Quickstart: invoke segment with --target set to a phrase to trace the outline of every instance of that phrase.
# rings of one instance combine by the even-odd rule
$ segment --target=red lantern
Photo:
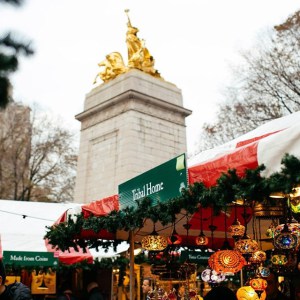
[[[180,245],[182,242],[182,237],[176,232],[175,227],[174,229],[171,236],[167,238],[168,244],[171,245]]]

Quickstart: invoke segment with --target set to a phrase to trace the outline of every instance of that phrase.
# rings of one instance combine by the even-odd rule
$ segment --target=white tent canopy
[[[63,214],[66,210],[81,207],[81,204],[69,203],[51,203],[24,201],[0,200],[0,232],[3,251],[32,251],[42,252],[47,251],[44,238],[47,230],[45,226],[50,226],[54,224],[58,217]],[[119,253],[127,250],[129,246],[125,241],[124,243],[118,246],[117,253],[110,249],[107,253],[103,250],[99,249],[99,253],[92,249],[89,250],[94,258],[110,257],[115,256]]]

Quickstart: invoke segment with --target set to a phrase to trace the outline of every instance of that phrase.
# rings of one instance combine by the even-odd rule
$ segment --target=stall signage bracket
[[[58,265],[58,258],[54,258],[54,253],[50,252],[39,252],[19,251],[3,251],[3,259],[6,265],[7,264],[12,264],[20,266],[47,266],[49,267]]]
[[[146,197],[151,198],[152,202],[152,206],[165,202],[172,198],[180,196],[183,188],[187,188],[188,182],[186,163],[186,154],[182,154],[146,172],[123,183],[118,186],[118,190],[120,206],[121,210],[127,207],[137,207],[137,200],[141,200]]]

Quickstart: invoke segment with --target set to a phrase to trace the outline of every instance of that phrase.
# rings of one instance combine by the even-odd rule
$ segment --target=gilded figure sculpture
[[[124,73],[131,69],[138,69],[155,77],[161,78],[160,74],[154,67],[154,62],[155,62],[153,57],[145,46],[145,41],[141,40],[136,36],[139,31],[137,27],[132,27],[128,13],[129,12],[128,8],[125,12],[128,18],[127,26],[126,41],[128,52],[128,63],[127,67],[124,63],[122,56],[119,52],[113,52],[107,55],[105,60],[101,61],[98,65],[101,69],[94,79],[94,84],[97,83],[97,79],[99,78],[106,82],[110,81],[119,75]]]
[[[154,64],[155,62],[153,57],[145,46],[145,41],[141,40],[137,37],[137,33],[139,32],[138,28],[132,26],[128,13],[129,12],[128,8],[125,12],[128,18],[127,27],[128,27],[126,37],[126,42],[128,50],[128,68],[133,68],[138,69],[156,77],[161,77],[158,71],[154,69]]]
[[[109,81],[109,80],[113,79],[119,75],[126,72],[127,68],[124,63],[121,54],[118,52],[113,52],[107,55],[106,54],[106,59],[97,64],[101,69],[101,70],[96,76],[94,80],[94,83],[96,83],[98,77],[104,81],[105,82]]]

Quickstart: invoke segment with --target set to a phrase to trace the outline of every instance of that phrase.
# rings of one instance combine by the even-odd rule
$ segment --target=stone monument
[[[128,28],[126,41],[128,50],[128,65],[126,66],[120,53],[114,52],[107,55],[105,60],[98,64],[101,70],[94,80],[96,85],[99,78],[105,81],[91,90],[86,96],[83,112],[75,116],[81,123],[81,133],[77,172],[74,201],[78,203],[87,203],[117,194],[118,190],[118,185],[179,155],[186,152],[186,141],[185,118],[190,115],[191,111],[183,107],[181,90],[174,85],[164,80],[154,66],[154,60],[142,41],[137,36],[138,29],[132,26],[128,16]]]

